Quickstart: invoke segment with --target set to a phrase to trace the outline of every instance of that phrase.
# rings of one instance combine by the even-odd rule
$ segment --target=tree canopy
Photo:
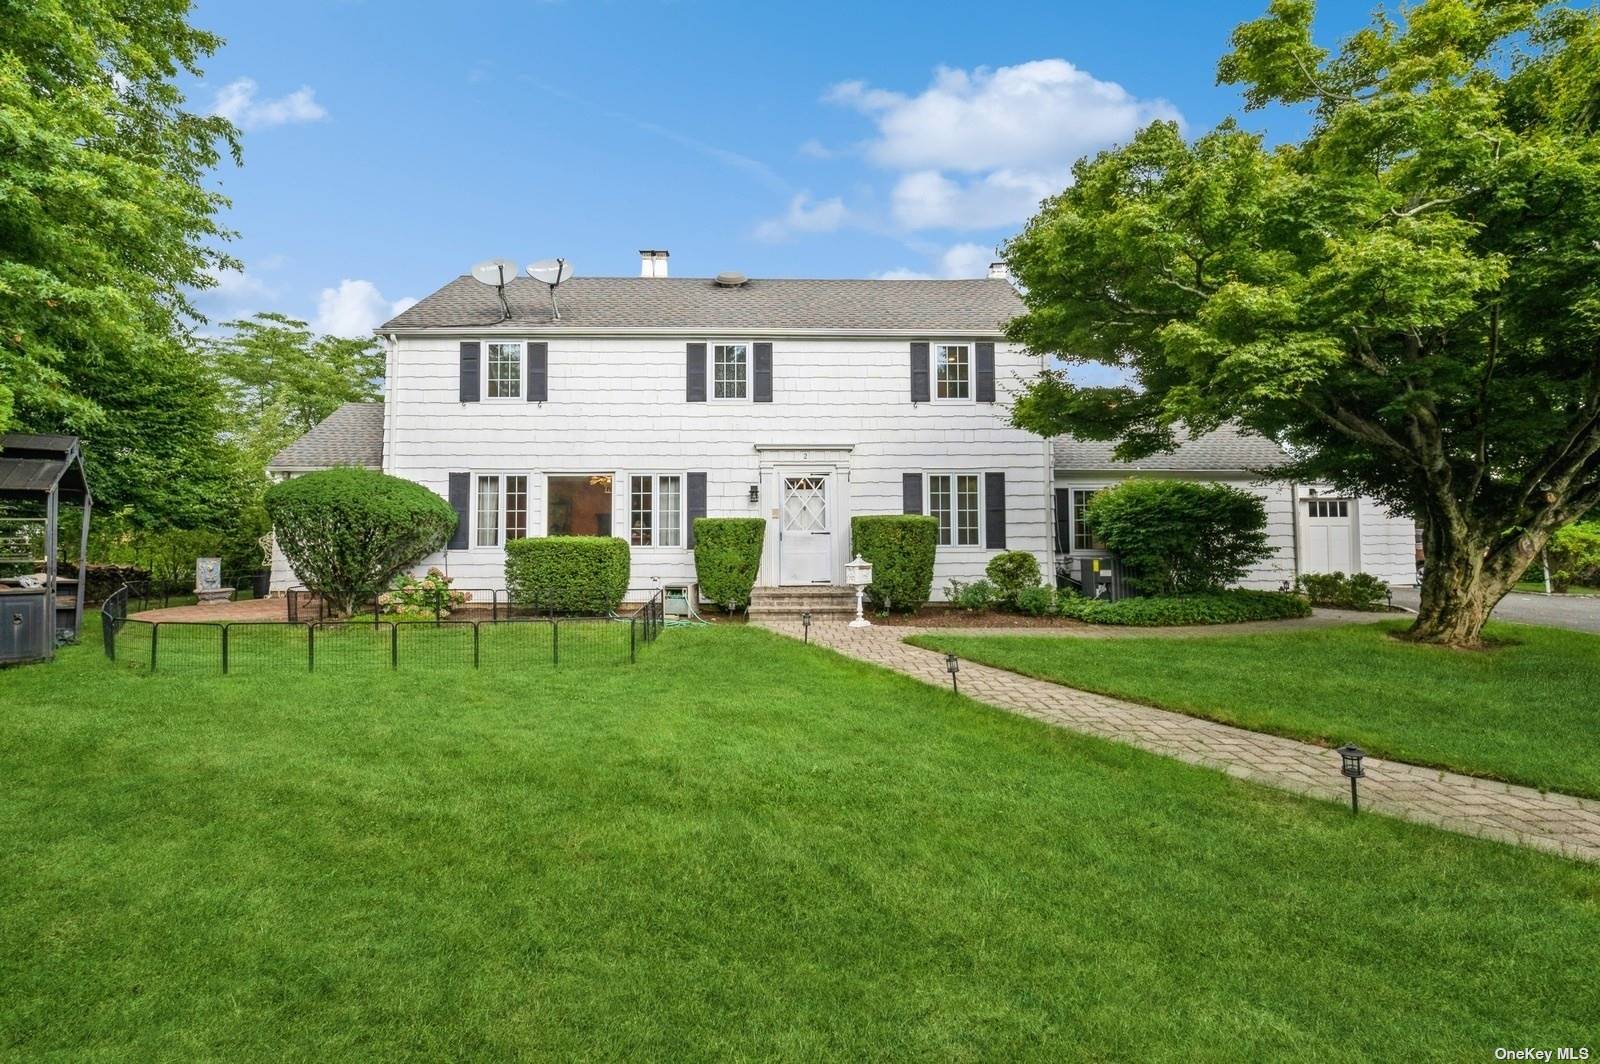
[[[1302,141],[1273,148],[1232,120],[1189,142],[1172,123],[1153,123],[1125,146],[1077,163],[1072,186],[1050,200],[1005,250],[1029,309],[1011,325],[1011,336],[1034,350],[1124,368],[1125,386],[1080,387],[1055,370],[1034,380],[1013,409],[1016,424],[1043,434],[1117,440],[1124,459],[1172,447],[1179,423],[1201,432],[1233,420],[1289,445],[1297,459],[1284,475],[1363,492],[1418,518],[1424,529],[1429,568],[1415,638],[1474,643],[1487,613],[1556,530],[1600,501],[1600,20],[1591,10],[1492,0],[1425,0],[1396,17],[1380,14],[1333,52],[1314,43],[1310,0],[1274,0],[1266,16],[1238,27],[1218,79],[1242,87],[1247,110],[1273,104],[1309,107],[1313,127]]]

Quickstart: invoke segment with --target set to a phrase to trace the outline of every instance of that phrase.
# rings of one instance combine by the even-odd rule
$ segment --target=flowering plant
[[[398,614],[433,614],[437,608],[439,616],[446,616],[455,608],[468,601],[469,593],[451,589],[452,578],[433,566],[423,578],[405,574],[399,577],[389,591],[379,595],[378,602],[383,612]]]

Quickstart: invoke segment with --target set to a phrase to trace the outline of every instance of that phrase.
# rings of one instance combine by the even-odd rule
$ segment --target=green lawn
[[[831,1058],[1490,1058],[1495,1046],[1592,1044],[1600,997],[1600,867],[1345,811],[989,709],[943,691],[751,628],[670,629],[631,666],[282,671],[229,676],[141,675],[81,646],[52,664],[0,673],[0,1055],[70,1059]],[[1108,656],[1135,644],[1093,644]]]
[[[1332,745],[1353,741],[1373,754],[1590,797],[1600,795],[1600,636],[1542,627],[1491,624],[1488,635],[1517,642],[1487,652],[1462,652],[1412,645],[1390,638],[1405,622],[1386,622],[1258,635],[1094,640],[1066,637],[926,635],[910,642],[1024,674],[1270,733]]]
[[[1520,581],[1514,590],[1521,592],[1544,593],[1545,587],[1542,579]],[[1589,587],[1580,585],[1569,586],[1565,591],[1555,593],[1582,596],[1595,596],[1600,595],[1600,588]]]

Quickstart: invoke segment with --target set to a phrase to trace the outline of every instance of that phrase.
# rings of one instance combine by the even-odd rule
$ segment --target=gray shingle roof
[[[1275,442],[1232,425],[1225,425],[1217,431],[1192,439],[1182,429],[1178,431],[1179,446],[1174,452],[1157,454],[1129,463],[1118,462],[1112,456],[1115,442],[1079,440],[1069,436],[1056,437],[1053,442],[1054,463],[1057,471],[1190,472],[1210,471],[1245,472],[1274,467],[1286,461],[1286,453]]]
[[[425,328],[479,327],[503,324],[532,327],[674,329],[826,329],[882,331],[914,330],[993,333],[1024,308],[1011,283],[997,279],[945,280],[863,280],[753,279],[739,287],[722,287],[705,278],[576,277],[558,288],[561,321],[553,321],[547,287],[531,278],[518,278],[505,288],[511,316],[505,324],[495,290],[463,275],[384,324],[379,331]]]
[[[383,404],[351,402],[343,405],[301,437],[277,453],[268,464],[268,470],[293,471],[313,470],[351,465],[382,468]]]

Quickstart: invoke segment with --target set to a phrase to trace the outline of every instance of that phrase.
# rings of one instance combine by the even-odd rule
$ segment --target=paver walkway
[[[979,701],[1080,732],[1119,741],[1265,785],[1338,802],[1348,802],[1349,788],[1335,751],[1309,743],[1263,734],[1075,689],[963,660],[958,675],[961,692]],[[1600,801],[1572,797],[1368,756],[1360,792],[1363,810],[1600,862]],[[810,641],[936,685],[950,684],[943,654],[901,642],[923,629],[881,626],[852,630],[843,621],[823,620],[812,623]],[[760,621],[761,626],[797,639],[803,637],[800,621],[785,618]],[[970,634],[996,635],[996,629],[981,629]],[[945,635],[961,629],[929,629]]]

